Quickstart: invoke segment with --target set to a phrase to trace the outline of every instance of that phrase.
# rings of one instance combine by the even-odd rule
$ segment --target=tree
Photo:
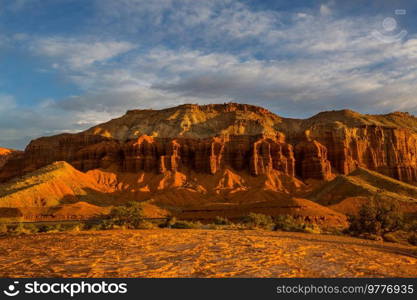
[[[349,231],[360,234],[365,233],[380,235],[391,232],[397,231],[403,227],[403,215],[400,211],[398,202],[393,199],[383,199],[377,196],[375,196],[370,203],[364,204],[361,208],[358,216],[350,216],[350,224]]]
[[[109,214],[109,218],[114,225],[122,226],[126,226],[129,228],[139,228],[143,220],[143,209],[141,204],[137,202],[130,202],[123,206],[118,206],[113,208]]]

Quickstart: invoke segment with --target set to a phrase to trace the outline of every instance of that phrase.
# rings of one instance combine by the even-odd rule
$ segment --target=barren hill
[[[123,196],[124,186],[115,186],[109,182],[104,182],[96,177],[99,170],[86,174],[75,169],[69,164],[65,162],[56,162],[52,164],[25,175],[21,178],[17,178],[0,185],[0,217],[4,216],[1,212],[8,212],[7,217],[23,217],[27,220],[38,219],[46,220],[67,219],[83,219],[96,216],[103,213],[108,213],[112,206],[122,204],[135,197]],[[167,215],[167,212],[155,206],[149,201],[145,201],[144,209],[146,215],[159,217]]]
[[[343,213],[355,213],[359,209],[361,205],[372,199],[377,201],[383,199],[394,201],[398,201],[403,211],[411,213],[417,213],[417,187],[391,178],[372,171],[367,170],[362,168],[358,168],[349,175],[341,175],[312,192],[308,198],[322,205],[330,206],[332,208]]]
[[[142,173],[123,173],[110,170],[95,169],[84,173],[75,169],[66,162],[56,162],[52,164],[0,185],[0,214],[7,211],[9,217],[22,217],[26,219],[49,219],[88,218],[108,211],[112,206],[123,204],[129,201],[140,201],[144,203],[145,215],[152,217],[159,217],[171,214],[186,219],[211,219],[219,215],[235,218],[239,218],[253,212],[265,213],[272,215],[289,214],[313,222],[325,225],[344,226],[346,222],[345,216],[306,199],[294,198],[290,195],[302,186],[301,182],[295,185],[292,179],[289,183],[281,182],[278,173],[276,178],[254,177],[244,173],[234,173],[229,170],[215,176],[203,174],[174,172],[168,171],[162,174]],[[11,213],[10,209],[15,209],[15,214]]]
[[[68,200],[73,197],[75,200],[77,196],[87,196],[87,190],[99,191],[104,188],[98,185],[93,179],[79,171],[75,170],[72,166],[65,162],[56,162],[26,175],[21,178],[14,179],[0,186],[0,206],[5,207],[41,207],[58,205],[64,197]]]
[[[316,204],[303,198],[315,187],[320,187],[325,182],[337,177],[325,190],[333,191],[336,200],[339,190],[330,186],[354,188],[365,185],[365,197],[372,197],[374,188],[369,188],[362,175],[358,184],[356,175],[339,177],[354,172],[368,172],[358,168],[368,169],[408,184],[411,188],[417,184],[417,118],[406,113],[395,113],[384,115],[365,115],[348,110],[322,112],[305,120],[280,117],[263,108],[245,104],[229,103],[207,105],[188,104],[160,110],[131,110],[121,117],[76,134],[62,134],[33,140],[23,152],[10,158],[0,170],[0,180],[6,184],[18,184],[18,177],[38,170],[58,161],[63,161],[76,169],[67,173],[82,172],[64,180],[83,185],[78,189],[95,191],[91,199],[99,199],[101,204],[118,199],[149,200],[172,209],[180,207],[185,215],[192,211],[201,216],[220,212],[245,211],[251,210],[283,212],[285,206],[303,207],[300,215],[307,216],[318,208]],[[48,194],[48,201],[56,203],[64,194],[47,185],[41,185],[45,192],[39,192],[39,199]],[[2,203],[14,203],[28,189],[22,188],[4,198]],[[319,215],[329,215],[335,213],[323,208]],[[78,195],[71,186],[69,195]],[[29,198],[34,200],[33,187]],[[30,186],[26,182],[20,186]],[[399,197],[409,197],[400,193]],[[377,186],[385,186],[385,182]]]

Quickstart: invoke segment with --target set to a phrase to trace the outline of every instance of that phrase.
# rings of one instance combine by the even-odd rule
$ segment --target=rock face
[[[1,148],[0,146],[0,169],[5,165],[7,161],[13,157],[14,157],[20,153],[21,153],[21,151],[13,150],[5,148]]]
[[[373,124],[363,124],[358,126],[352,127],[337,123],[317,125],[311,132],[311,138],[321,143],[327,150],[327,157],[331,164],[334,173],[343,174],[348,174],[359,167],[366,168],[405,182],[417,184],[417,135],[415,132],[417,126],[413,128],[396,127]]]
[[[254,176],[266,175],[274,169],[287,176],[297,177],[303,180],[309,179],[328,180],[336,174],[347,174],[359,167],[363,167],[412,184],[417,184],[417,118],[405,113],[396,113],[385,115],[362,115],[348,110],[325,112],[304,120],[282,118],[262,108],[243,104],[229,103],[202,106],[189,104],[162,110],[138,110],[128,111],[126,115],[77,134],[65,134],[33,140],[27,147],[24,153],[9,160],[0,171],[0,181],[5,181],[11,178],[37,169],[55,161],[66,161],[81,171],[111,167],[128,172],[142,171],[160,173],[171,171],[191,170],[200,173],[215,174],[227,167],[240,171],[247,171]]]

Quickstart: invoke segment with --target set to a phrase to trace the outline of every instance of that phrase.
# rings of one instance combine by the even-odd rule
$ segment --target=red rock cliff
[[[359,166],[380,172],[397,179],[412,183],[417,183],[417,119],[411,115],[400,113],[373,116],[360,114],[346,110],[322,113],[305,120],[288,119],[282,118],[262,108],[250,105],[230,103],[203,106],[195,105],[185,105],[162,110],[140,110],[130,111],[122,117],[97,126],[78,134],[66,134],[34,140],[27,147],[23,154],[8,161],[0,171],[0,180],[4,181],[10,178],[33,170],[55,161],[64,160],[83,171],[114,166],[124,171],[135,172],[141,170],[152,172],[160,172],[186,169],[213,174],[227,166],[239,170],[246,170],[255,176],[268,173],[272,169],[278,170],[285,174],[303,179],[313,178],[325,181],[337,173],[347,174]]]

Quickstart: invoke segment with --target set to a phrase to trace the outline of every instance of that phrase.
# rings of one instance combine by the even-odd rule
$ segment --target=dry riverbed
[[[417,277],[417,253],[415,248],[395,244],[362,240],[348,237],[262,231],[202,230],[186,230],[154,229],[156,230],[93,231],[37,234],[22,236],[0,238],[0,277],[7,277]]]

